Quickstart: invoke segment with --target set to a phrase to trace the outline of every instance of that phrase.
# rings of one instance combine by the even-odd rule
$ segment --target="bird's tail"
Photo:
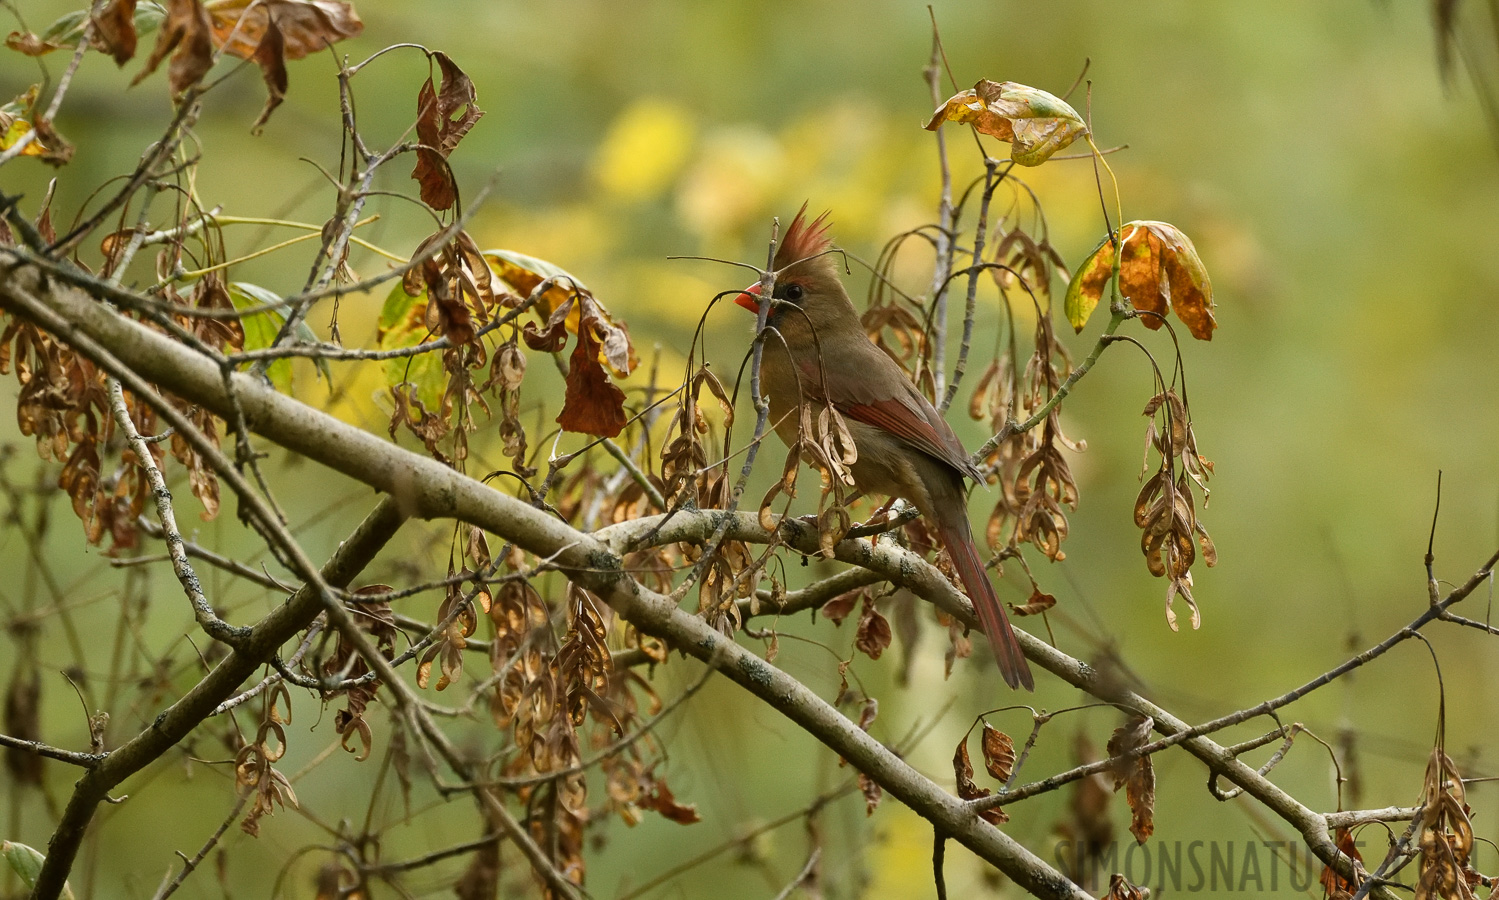
[[[989,579],[978,552],[965,512],[960,509],[941,515],[937,531],[956,568],[990,643],[1003,678],[1011,688],[1022,687],[1034,691],[1033,676],[1004,610]]]

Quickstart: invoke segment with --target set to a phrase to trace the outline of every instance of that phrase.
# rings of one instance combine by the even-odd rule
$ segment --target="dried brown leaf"
[[[271,113],[283,102],[288,86],[288,76],[286,68],[286,43],[283,30],[275,18],[271,17],[266,24],[263,35],[252,56],[260,69],[267,92],[267,101],[250,129],[253,134],[260,134]]]
[[[610,378],[599,361],[599,342],[595,336],[591,318],[585,318],[569,363],[563,407],[556,420],[565,430],[602,437],[614,437],[622,431],[627,421],[624,409],[625,394]]]
[[[171,95],[174,99],[200,80],[212,66],[214,48],[209,17],[200,0],[167,0],[167,15],[159,27],[157,41],[150,56],[142,69],[131,82],[137,84],[155,71],[168,53],[172,54],[169,70],[169,84]]]
[[[447,55],[439,51],[429,57],[437,62],[441,75],[441,87],[435,87],[430,76],[419,91],[416,130],[421,146],[417,151],[418,159],[411,177],[419,182],[422,200],[437,210],[448,210],[456,202],[457,194],[446,160],[459,142],[483,115],[476,101],[476,90],[471,80]]]
[[[893,633],[888,620],[876,608],[872,599],[866,595],[856,633],[855,648],[877,661],[893,639]]]
[[[1105,748],[1113,759],[1114,787],[1116,791],[1121,787],[1126,787],[1126,798],[1132,810],[1131,832],[1142,845],[1153,832],[1153,808],[1155,797],[1155,780],[1151,758],[1146,755],[1132,755],[1149,742],[1154,720],[1149,717],[1132,716],[1126,723],[1115,730]]]
[[[210,0],[204,5],[209,15],[215,44],[224,47],[225,52],[243,59],[254,58],[273,23],[283,35],[285,59],[298,60],[340,41],[362,34],[363,24],[351,3],[332,0]]]
[[[1013,742],[1008,735],[994,728],[985,722],[982,729],[981,746],[986,768],[990,776],[1002,784],[1008,782],[1016,760]]]
[[[956,789],[960,799],[967,801],[990,796],[993,792],[986,788],[978,788],[973,781],[973,769],[967,747],[968,736],[965,734],[956,749],[953,761]],[[1008,814],[998,807],[992,807],[979,813],[979,817],[997,826],[1009,820]]]
[[[135,18],[136,0],[110,0],[94,19],[95,26],[94,41],[95,45],[109,53],[121,67],[132,58],[136,52],[138,40]]]
[[[1323,886],[1325,900],[1349,900],[1357,889],[1357,885],[1346,880],[1330,867],[1324,866],[1319,882]],[[1354,840],[1351,829],[1345,827],[1335,828],[1335,840],[1337,848],[1358,863],[1362,863],[1363,858]]]
[[[883,797],[883,791],[878,783],[861,771],[858,775],[858,784],[866,804],[866,815],[871,817]]]
[[[1116,873],[1110,876],[1110,889],[1102,900],[1146,900],[1150,895],[1149,891],[1130,884],[1124,876]]]
[[[645,808],[654,810],[665,818],[680,824],[692,824],[701,820],[694,804],[679,804],[663,778],[653,778],[651,784],[651,791],[639,799],[639,805]]]
[[[865,593],[862,588],[839,595],[824,603],[819,612],[823,617],[832,621],[837,625],[841,625],[842,621],[848,616]]]
[[[1052,595],[1041,592],[1039,588],[1033,588],[1033,592],[1027,603],[1023,605],[1009,604],[1013,613],[1018,616],[1027,616],[1042,613],[1054,607],[1057,599]]]

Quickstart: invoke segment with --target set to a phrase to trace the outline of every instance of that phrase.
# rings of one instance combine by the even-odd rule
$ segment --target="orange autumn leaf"
[[[1198,340],[1210,340],[1217,325],[1213,313],[1212,287],[1207,271],[1190,239],[1172,224],[1155,221],[1133,221],[1120,227],[1119,292],[1141,312],[1140,320],[1150,329],[1159,329],[1170,307]],[[1075,331],[1081,331],[1100,302],[1115,265],[1115,246],[1106,238],[1074,273],[1065,298],[1065,312]]]
[[[547,324],[538,330],[532,323],[526,326],[527,342],[534,350],[546,348],[549,352],[561,348],[566,332],[577,333],[585,305],[574,303],[574,295],[587,298],[587,309],[600,333],[600,361],[617,377],[627,377],[639,363],[624,322],[614,319],[603,304],[593,297],[584,284],[565,270],[549,262],[512,251],[496,249],[483,251],[483,255],[492,272],[520,294],[528,296],[546,281],[551,280],[535,304],[536,311],[547,320]]]

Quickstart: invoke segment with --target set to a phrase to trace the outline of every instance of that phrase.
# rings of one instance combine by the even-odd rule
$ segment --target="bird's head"
[[[787,229],[773,260],[776,278],[772,292],[769,321],[789,337],[803,330],[816,330],[835,321],[857,316],[839,279],[827,212],[810,221],[806,218],[807,204],[803,205]],[[762,298],[762,286],[757,283],[747,288],[735,298],[737,304],[752,312],[757,312]]]

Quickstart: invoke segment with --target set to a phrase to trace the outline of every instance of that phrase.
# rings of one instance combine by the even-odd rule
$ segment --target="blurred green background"
[[[1131,520],[1151,374],[1135,350],[1113,348],[1065,405],[1068,433],[1089,443],[1072,461],[1082,495],[1062,564],[1035,563],[1037,577],[1060,601],[1051,621],[1059,647],[1086,660],[1117,651],[1146,694],[1194,722],[1284,693],[1409,622],[1427,604],[1422,566],[1439,469],[1445,474],[1435,549],[1438,576],[1460,584],[1499,543],[1499,218],[1499,155],[1471,87],[1438,77],[1427,5],[1413,0],[1231,3],[983,2],[934,5],[958,85],[990,77],[1064,93],[1089,59],[1094,130],[1118,177],[1126,219],[1167,219],[1192,236],[1213,278],[1220,328],[1212,343],[1183,346],[1200,448],[1218,467],[1205,520],[1222,563],[1195,571],[1202,630],[1170,633],[1162,611],[1164,584],[1146,573]],[[673,379],[708,298],[748,280],[741,271],[668,254],[761,261],[770,216],[788,217],[803,200],[832,210],[839,243],[868,260],[891,234],[934,218],[937,175],[923,70],[931,44],[922,3],[361,2],[365,34],[337,49],[357,59],[400,40],[444,50],[473,77],[485,115],[451,159],[468,197],[497,172],[494,193],[470,227],[480,244],[540,256],[575,273],[629,326],[638,350]],[[829,753],[729,684],[715,682],[665,725],[672,790],[704,816],[698,825],[610,823],[589,855],[592,896],[618,897],[697,854],[793,810],[850,775]],[[254,67],[244,67],[209,96],[197,191],[229,214],[325,221],[333,191],[311,164],[337,165],[336,66],[324,55],[292,64],[290,96],[259,138],[247,132],[263,98]],[[234,896],[309,897],[326,836],[312,821],[384,821],[387,860],[440,848],[476,835],[470,810],[439,808],[430,787],[414,791],[409,819],[395,791],[370,800],[368,763],[336,755],[296,784],[307,816],[279,813],[256,840],[230,830],[223,878]],[[1330,742],[1355,734],[1345,804],[1413,804],[1436,725],[1438,687],[1430,656],[1414,641],[1285,712]],[[101,812],[100,835],[74,876],[100,897],[149,897],[176,849],[192,853],[231,806],[225,767],[194,765],[177,755],[123,787],[140,798]],[[39,552],[71,603],[93,673],[105,672],[122,591],[153,598],[149,627],[135,638],[174,673],[154,704],[114,711],[113,736],[131,733],[190,683],[194,656],[171,572],[156,566],[133,587],[82,544],[73,515],[59,504]],[[895,659],[852,665],[881,704],[876,736],[896,742],[917,725],[934,725],[909,758],[946,785],[953,746],[976,713],[1017,700],[1056,710],[1085,700],[1045,677],[1035,697],[1012,698],[979,657],[942,679],[943,632],[927,616],[909,687],[894,685]],[[59,177],[53,218],[65,223],[101,182],[128,171],[170,116],[161,74],[127,91],[134,70],[90,54],[58,119],[80,151]],[[825,896],[931,896],[930,831],[889,798],[870,818],[855,795],[823,811]],[[1448,749],[1470,775],[1495,775],[1496,647],[1477,630],[1427,628],[1446,679]],[[1212,801],[1197,761],[1174,751],[1158,757],[1157,841],[1255,842],[1293,835],[1251,803]],[[773,896],[804,863],[806,831],[793,822],[672,879],[649,897]],[[298,461],[275,458],[282,499],[316,559],[329,551],[371,503],[368,492]],[[1091,165],[1057,160],[1020,174],[1041,196],[1057,247],[1075,265],[1103,234]],[[353,82],[362,127],[375,145],[396,139],[412,120],[426,60],[407,51],[383,57]],[[50,617],[42,642],[45,737],[68,748],[88,743],[76,698],[47,660],[68,658],[67,643]],[[384,428],[376,367],[339,369],[334,397],[300,368],[298,393],[376,431]],[[0,598],[7,621],[48,603],[43,576],[13,522],[0,533]],[[1068,767],[1079,731],[1101,749],[1118,716],[1098,710],[1059,717],[1043,730],[1023,780]],[[1328,752],[1303,737],[1274,778],[1316,810],[1337,804]],[[377,197],[365,238],[404,255],[433,227],[408,201]],[[1049,859],[1067,790],[1015,807],[1007,831]],[[240,267],[235,276],[286,293],[301,288],[312,254],[308,244]],[[708,354],[727,378],[749,338],[749,317],[725,305],[708,318]],[[387,554],[385,577],[407,578],[446,544],[444,528],[414,524]],[[332,740],[331,721],[301,699],[283,771],[297,772]],[[783,640],[778,662],[830,697],[839,681],[833,656],[821,647]],[[5,834],[42,847],[52,821],[40,797],[12,792]],[[14,428],[14,388],[0,392],[0,440],[17,448],[4,465],[12,482],[33,481],[33,447]],[[954,846],[946,867],[953,896],[1015,896]],[[53,172],[25,158],[4,167],[0,186],[33,208]],[[383,292],[342,302],[344,341],[369,345]],[[32,59],[0,55],[0,95],[10,97],[39,78]],[[240,552],[252,546],[232,515],[198,525],[201,540]],[[254,611],[279,599],[212,576],[220,602]],[[1497,839],[1495,790],[1480,783],[1470,793],[1479,835]],[[852,631],[801,620],[781,626],[848,651]],[[696,663],[673,661],[655,676],[667,698],[697,677]],[[14,6],[35,31],[75,4],[19,1]],[[950,131],[958,183],[981,170],[967,135]],[[444,893],[453,863],[409,880],[410,894]],[[227,896],[211,869],[188,882],[181,897]],[[970,447],[985,435],[962,415],[966,389],[950,418]],[[992,717],[1019,742],[1031,726],[1023,710]],[[984,293],[979,335],[993,335],[999,315],[994,294]],[[241,228],[231,253],[286,236]],[[63,800],[74,774],[49,763],[49,793]],[[1264,895],[1297,892],[1269,881],[1269,851],[1259,846]],[[1367,857],[1383,855],[1384,831],[1363,829]],[[1098,322],[1068,343],[1078,357],[1092,346]],[[498,440],[477,436],[479,457],[499,463]],[[1268,730],[1262,721],[1221,736],[1227,744]],[[403,163],[381,186],[411,193]],[[1120,796],[1111,811],[1123,841],[1129,814]],[[1163,359],[1170,342],[1131,326]],[[1461,611],[1485,618],[1487,588]],[[351,261],[365,275],[383,264],[367,253]],[[54,79],[66,62],[61,52],[43,60]],[[868,275],[855,269],[852,294],[862,297]],[[493,743],[481,718],[472,741]],[[528,381],[528,406],[547,395]],[[994,500],[977,491],[974,517]],[[1478,867],[1499,864],[1485,845]]]

